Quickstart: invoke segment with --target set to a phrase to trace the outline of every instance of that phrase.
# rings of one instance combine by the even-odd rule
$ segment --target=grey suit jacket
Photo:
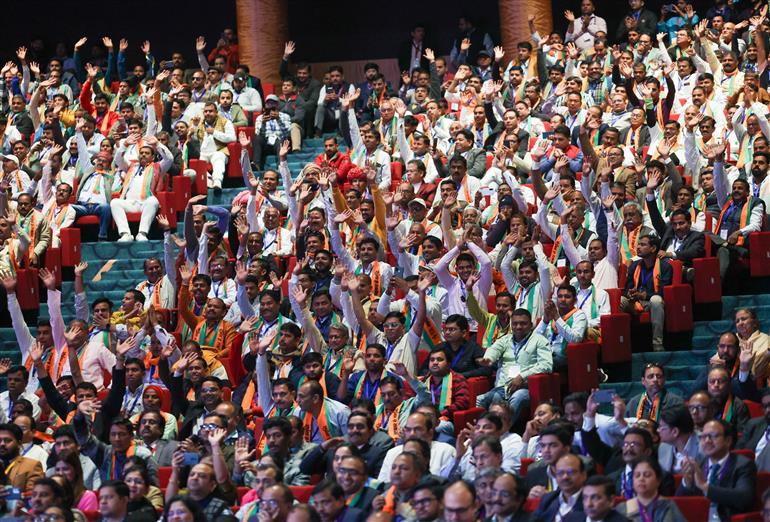
[[[663,470],[670,473],[674,473],[672,470],[675,460],[675,450],[673,445],[666,443],[660,443],[658,450],[658,460]],[[699,447],[699,443],[695,434],[692,434],[688,440],[683,452],[686,456],[694,460],[699,460],[702,456]]]
[[[483,149],[477,148],[472,148],[468,153],[466,158],[467,164],[467,174],[477,178],[482,178],[486,172],[486,153]]]
[[[171,465],[173,454],[176,450],[178,446],[178,442],[172,440],[158,439],[155,449],[153,453],[152,459],[156,461],[158,467],[166,467]]]

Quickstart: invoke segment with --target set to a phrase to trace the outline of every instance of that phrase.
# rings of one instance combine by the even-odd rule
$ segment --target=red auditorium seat
[[[570,392],[577,392],[582,391],[589,392],[593,389],[598,387],[598,356],[600,348],[597,342],[585,342],[583,343],[575,343],[567,345],[568,372],[567,372],[569,388]]]
[[[751,277],[761,277],[770,275],[770,232],[758,232],[749,234],[749,243],[750,257],[749,261]]]
[[[18,269],[16,272],[16,294],[21,310],[26,311],[39,309],[40,305],[39,292],[40,287],[38,273],[38,269],[32,268],[26,269]]]
[[[456,436],[468,424],[474,424],[475,422],[485,411],[484,409],[475,407],[468,410],[459,411],[454,413],[453,422]]]
[[[708,520],[710,502],[706,497],[685,496],[680,497],[669,497],[669,499],[674,501],[688,522],[703,522]]]
[[[297,502],[302,503],[307,503],[309,500],[314,486],[289,486],[289,488],[297,501]]]
[[[80,228],[70,227],[68,228],[63,228],[59,231],[61,243],[61,258],[62,266],[73,267],[80,263],[81,259],[81,233]]]

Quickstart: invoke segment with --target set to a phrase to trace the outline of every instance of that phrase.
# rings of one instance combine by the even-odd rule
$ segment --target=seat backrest
[[[708,520],[710,502],[706,497],[684,496],[679,497],[670,497],[670,500],[674,501],[688,522],[702,522]]]

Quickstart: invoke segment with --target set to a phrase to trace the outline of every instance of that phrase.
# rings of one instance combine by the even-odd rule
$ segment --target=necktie
[[[713,466],[709,475],[709,484],[714,484],[717,482],[718,476],[721,467],[722,466],[718,463]]]

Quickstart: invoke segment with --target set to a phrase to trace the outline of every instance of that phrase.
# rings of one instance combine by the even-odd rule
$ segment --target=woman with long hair
[[[153,517],[156,513],[156,509],[163,509],[163,503],[162,495],[153,497],[150,494],[151,484],[148,470],[145,465],[131,463],[131,465],[126,467],[123,474],[123,479],[130,491],[128,509],[129,513],[145,512]]]
[[[73,506],[82,511],[94,511],[98,510],[98,499],[95,493],[86,489],[84,484],[83,473],[79,456],[75,451],[64,449],[57,454],[54,466],[55,474],[60,475],[68,482],[72,489],[74,499]]]

